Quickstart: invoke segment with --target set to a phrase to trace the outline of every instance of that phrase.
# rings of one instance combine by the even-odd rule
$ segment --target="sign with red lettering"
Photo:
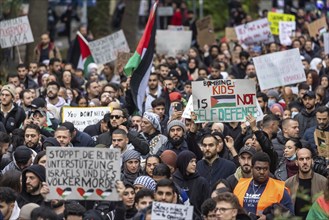
[[[197,122],[222,122],[245,121],[245,118],[249,113],[256,117],[257,112],[256,86],[254,80],[244,79],[230,80],[218,79],[220,80],[198,81],[192,82],[193,106],[194,111],[197,116]]]
[[[24,44],[30,43],[34,41],[33,35],[31,29],[27,15],[22,17],[19,17],[14,19],[6,20],[0,22],[0,44],[2,48],[6,48]]]
[[[299,49],[293,49],[269,54],[253,58],[257,76],[261,90],[273,88],[286,85],[295,84],[301,82],[306,81],[305,73],[303,65],[300,56]]]

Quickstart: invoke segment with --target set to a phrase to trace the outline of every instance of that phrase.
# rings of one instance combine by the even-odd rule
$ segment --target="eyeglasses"
[[[217,212],[223,213],[229,210],[236,209],[234,208],[218,208],[214,209],[215,214]]]
[[[119,115],[110,115],[110,119],[115,119],[113,118],[118,119],[123,118],[123,116]]]

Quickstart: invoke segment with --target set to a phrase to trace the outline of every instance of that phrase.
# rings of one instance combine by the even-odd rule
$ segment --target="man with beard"
[[[28,113],[29,110],[31,110],[31,106],[33,98],[32,96],[32,92],[28,89],[26,89],[19,93],[20,101],[21,101],[20,106],[24,109],[25,113]]]
[[[41,35],[41,42],[35,47],[34,52],[34,56],[33,58],[34,62],[41,63],[45,60],[49,60],[54,57],[60,59],[61,61],[61,55],[59,50],[55,45],[54,43],[50,42],[49,34],[46,33]]]
[[[228,177],[227,180],[229,184],[232,191],[233,191],[237,184],[241,177],[242,178],[250,178],[252,177],[251,168],[251,164],[252,158],[253,156],[256,152],[255,148],[251,146],[246,145],[240,149],[239,154],[239,162],[240,166],[235,172],[235,173]]]
[[[17,67],[17,73],[19,77],[20,83],[23,84],[25,89],[35,88],[36,89],[38,88],[38,84],[28,75],[28,70],[25,64],[19,64]]]
[[[283,181],[277,180],[269,177],[270,171],[270,166],[271,162],[269,157],[266,153],[262,152],[257,152],[252,159],[252,178],[240,178],[240,179],[234,190],[234,194],[238,197],[240,205],[249,213],[256,215],[260,219],[267,219],[267,215],[262,214],[265,209],[277,203],[283,206],[284,208],[289,209],[290,213],[294,214],[294,211],[291,199]]]
[[[40,144],[41,138],[41,130],[39,126],[35,124],[30,124],[26,126],[24,130],[24,139],[25,145],[29,148],[33,150],[37,153],[39,153],[42,149],[41,142]]]
[[[17,197],[16,192],[12,189],[8,187],[0,187],[0,218],[3,220],[7,220],[18,219],[20,212],[20,210],[16,202]]]
[[[58,77],[61,72],[62,67],[61,66],[61,60],[57,58],[51,58],[49,62],[49,69],[48,73],[51,75],[54,75]]]
[[[149,146],[147,142],[140,133],[131,129],[128,129],[127,121],[128,119],[128,115],[126,111],[126,110],[119,108],[114,108],[110,114],[110,120],[108,124],[109,131],[106,132],[98,136],[97,144],[103,144],[107,146],[109,146],[112,142],[112,132],[118,128],[122,129],[126,132],[130,143],[134,146],[135,150],[142,154],[140,155],[145,155],[149,153]]]
[[[106,91],[104,91],[100,94],[100,98],[101,106],[108,106],[111,101],[113,100],[110,93]]]
[[[259,92],[256,94],[257,100],[264,114],[268,114],[271,113],[271,112],[268,106],[268,97],[265,93],[261,92]]]
[[[0,112],[0,122],[2,122],[8,134],[12,132],[15,129],[20,127],[24,120],[26,116],[24,110],[15,103],[14,102],[15,93],[15,89],[14,85],[8,84],[10,85],[4,85],[1,90],[1,94],[0,99],[1,99]]]
[[[320,130],[322,132],[329,132],[329,108],[325,106],[321,106],[317,108],[316,113],[317,126],[314,126],[310,128],[306,129],[306,130],[303,137],[310,145],[315,151],[319,146],[316,145],[315,140],[314,133],[316,129]],[[321,144],[320,142],[319,145]]]
[[[110,120],[110,113],[106,113],[103,118],[103,119],[98,122],[98,123],[87,126],[83,131],[84,132],[88,134],[92,137],[95,142],[97,141],[98,136],[108,131],[108,124]]]
[[[246,68],[249,63],[249,53],[245,51],[241,51],[239,55],[240,61],[240,63],[233,66],[231,75],[232,74],[237,79],[244,79],[246,75]]]
[[[98,81],[89,81],[86,83],[86,87],[87,95],[89,101],[96,98],[97,99],[99,98],[100,90],[99,92],[100,87]]]
[[[21,207],[28,203],[35,203],[41,206],[44,205],[45,194],[49,193],[49,189],[45,181],[46,181],[46,171],[44,166],[40,165],[33,165],[23,170],[22,175],[22,190],[17,201],[20,208]]]
[[[295,175],[287,179],[285,184],[290,190],[290,192],[295,211],[295,215],[301,217],[305,219],[312,204],[320,193],[325,189],[326,183],[326,178],[323,176],[314,172],[312,169],[313,165],[312,152],[309,148],[302,147],[304,148],[299,149],[296,154],[297,158],[296,163],[298,167],[298,173]]]
[[[148,85],[145,92],[145,97],[143,105],[144,112],[146,112],[152,110],[152,106],[151,103],[157,98],[161,97],[161,89],[163,89],[159,85],[158,75],[155,73],[151,73],[148,81]]]
[[[303,96],[302,101],[304,106],[300,113],[295,116],[295,118],[299,123],[299,131],[301,136],[303,136],[306,129],[317,125],[316,116],[316,96],[314,92],[312,91],[307,91]]]
[[[211,134],[206,134],[202,139],[200,143],[201,145],[201,149],[203,153],[203,159],[197,162],[197,172],[207,180],[210,187],[212,188],[216,182],[220,179],[225,179],[234,173],[236,169],[234,162],[219,157],[218,152],[220,151],[219,146],[219,142],[217,138]]]
[[[46,103],[54,105],[57,109],[59,113],[61,109],[66,104],[65,100],[61,97],[58,96],[58,93],[60,89],[60,85],[56,82],[52,82],[54,81],[47,83],[46,93],[47,91]]]
[[[28,74],[33,80],[37,85],[38,83],[38,79],[39,75],[38,68],[38,63],[34,62],[30,62],[29,66],[29,70]]]
[[[160,156],[164,150],[170,150],[174,151],[178,156],[182,151],[186,150],[189,150],[195,153],[197,160],[203,159],[202,158],[203,154],[196,140],[196,133],[197,127],[192,125],[190,130],[186,135],[186,127],[184,123],[179,120],[172,120],[172,121],[168,123],[167,127],[168,137],[168,141],[164,144],[161,147],[156,154]]]

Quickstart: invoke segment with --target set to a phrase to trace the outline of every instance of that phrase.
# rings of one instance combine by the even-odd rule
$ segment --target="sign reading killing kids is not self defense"
[[[116,180],[120,180],[120,174],[121,154],[118,149],[76,147],[72,148],[58,147],[47,147],[46,152],[47,157],[46,172],[46,181],[49,185],[50,193],[46,195],[48,200],[52,199],[77,200],[94,200],[115,201],[119,200],[119,197],[115,187]]]
[[[189,206],[178,204],[174,204],[157,202],[153,202],[152,205],[152,212],[151,219],[158,220],[166,220],[170,219],[179,220],[192,220],[193,216],[193,211],[194,207],[193,206]]]
[[[255,117],[257,116],[256,93],[256,89],[255,82],[248,79],[227,80],[219,79],[221,80],[198,81],[192,82],[193,104],[194,113],[197,115],[197,122],[224,122],[245,121],[246,115],[251,114]]]

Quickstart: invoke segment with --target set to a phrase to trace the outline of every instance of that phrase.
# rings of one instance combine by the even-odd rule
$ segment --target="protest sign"
[[[119,52],[118,51],[117,59],[115,63],[115,66],[114,73],[118,73],[123,72],[123,69],[124,67],[132,56],[133,56],[133,53]]]
[[[228,41],[237,41],[238,39],[234,28],[232,27],[226,27],[225,30],[225,37],[227,40]]]
[[[121,153],[119,149],[98,148],[76,147],[72,148],[64,147],[47,147],[46,152],[47,157],[46,170],[46,182],[48,183],[50,191],[47,195],[47,199],[82,200],[96,200],[115,201],[120,200],[115,186],[115,182],[120,180],[121,168]]]
[[[324,36],[324,48],[325,54],[329,54],[329,33],[324,33],[323,38]]]
[[[96,64],[103,64],[116,60],[118,52],[130,52],[129,47],[124,34],[122,30],[119,31],[114,33],[108,36],[89,42],[89,47],[93,57]]]
[[[281,44],[286,46],[290,46],[292,42],[291,37],[294,37],[296,28],[296,22],[286,21],[280,21],[279,24],[279,36],[280,42]]]
[[[172,55],[174,56],[178,54],[183,54],[187,53],[191,45],[192,37],[192,31],[184,31],[164,30],[157,30],[156,35],[156,50],[157,54],[168,55]]]
[[[258,43],[263,43],[267,44],[275,41],[271,33],[268,21],[265,17],[264,19],[260,19],[249,23],[240,25],[235,27],[235,31],[238,39],[240,43],[247,45]]]
[[[180,26],[172,25],[168,25],[168,28],[166,29],[170,30],[181,31],[187,31],[191,29],[187,26]]]
[[[268,21],[270,24],[271,33],[274,35],[279,35],[279,22],[282,21],[295,21],[295,16],[290,14],[284,14],[272,12],[268,12]]]
[[[211,16],[207,16],[201,19],[196,22],[197,30],[197,40],[200,47],[202,47],[207,44],[209,46],[216,42],[216,37],[214,31],[213,22]]]
[[[256,86],[254,81],[247,79],[227,80],[219,79],[221,80],[197,81],[192,81],[193,105],[194,113],[196,114],[197,118],[196,122],[224,122],[245,121],[245,118],[249,113],[256,117],[257,115],[257,111]]]
[[[273,88],[280,86],[288,85],[306,81],[305,73],[303,65],[300,56],[299,49],[292,49],[288,50],[269,54],[253,58],[254,63],[261,90]]]
[[[34,41],[33,35],[31,29],[27,15],[22,17],[14,18],[15,19],[5,20],[0,22],[0,44],[2,48],[6,48],[24,44],[30,43]]]
[[[183,118],[191,119],[191,113],[193,110],[193,98],[192,94],[189,98],[189,99],[182,115],[182,119]]]
[[[170,219],[179,220],[192,220],[194,207],[193,206],[189,206],[178,204],[165,203],[159,202],[155,202],[155,200],[152,204],[152,210],[151,219],[160,220],[166,220]]]
[[[327,31],[328,28],[327,25],[325,17],[323,17],[307,25],[310,36],[316,38],[318,34],[319,35]]]
[[[79,130],[79,131],[83,131],[86,126],[90,125],[95,124],[102,120],[105,114],[111,111],[109,107],[76,107],[64,106],[62,109],[62,122],[68,121],[74,124],[75,128]]]
[[[317,129],[316,129],[314,133],[314,139],[317,146],[318,151],[318,155],[321,156],[326,157],[324,158],[329,159],[329,133],[328,131],[324,131]]]
[[[172,16],[174,12],[173,9],[173,7],[169,6],[160,6],[159,8],[158,6],[157,12],[158,16]]]

